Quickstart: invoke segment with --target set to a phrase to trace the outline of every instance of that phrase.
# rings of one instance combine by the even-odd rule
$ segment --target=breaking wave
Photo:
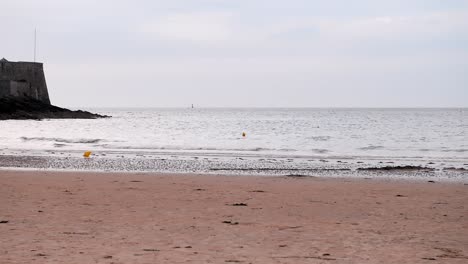
[[[205,152],[221,152],[234,153],[238,152],[242,153],[249,152],[270,153],[268,154],[277,153],[275,154],[284,153],[289,155],[293,153],[298,153],[319,154],[323,154],[330,153],[330,150],[317,148],[306,150],[301,150],[290,148],[266,148],[262,147],[242,148],[216,147],[201,147],[179,146],[127,146],[107,144],[103,144],[99,146],[109,150],[138,150],[161,151],[191,151],[198,152],[196,151]]]
[[[20,138],[24,141],[50,141],[60,143],[80,144],[93,144],[98,143],[104,141],[101,139],[71,139],[57,138],[37,137],[22,137]]]
[[[370,145],[370,146],[358,148],[361,150],[373,150],[384,149],[384,146],[376,146]]]
[[[468,152],[468,149],[445,149],[447,150],[442,150],[442,152],[452,152],[461,153]]]
[[[117,149],[140,150],[177,150],[200,151],[240,151],[238,152],[245,151],[257,152],[264,151],[297,151],[292,149],[274,149],[258,147],[252,148],[227,148],[205,147],[194,147],[172,146],[117,146],[106,144],[101,146],[107,149]]]
[[[432,149],[425,148],[423,149],[419,149],[419,151],[426,152],[430,152],[432,151],[437,152],[454,153],[463,153],[468,152],[468,149],[448,149],[444,148],[440,149],[441,148],[437,149],[436,148]]]
[[[331,139],[331,137],[329,136],[311,136],[313,137],[309,137],[306,139],[311,139],[315,141],[327,141]]]
[[[327,153],[330,151],[326,149],[311,149],[311,151],[313,151],[315,153],[322,154]]]

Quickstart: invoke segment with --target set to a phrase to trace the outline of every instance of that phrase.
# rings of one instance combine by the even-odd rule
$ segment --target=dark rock
[[[0,120],[16,119],[20,120],[35,119],[33,120],[50,119],[93,119],[111,117],[109,116],[101,115],[79,110],[75,111],[51,105],[32,98],[1,97],[0,100]]]
[[[233,225],[238,225],[239,223],[238,222],[228,221],[223,221],[222,223]]]
[[[233,204],[231,205],[233,206],[249,206],[245,203],[235,203]]]

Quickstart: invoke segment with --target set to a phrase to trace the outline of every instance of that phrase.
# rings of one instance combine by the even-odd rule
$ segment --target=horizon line
[[[199,106],[195,106],[195,104],[193,109],[468,109],[468,106]],[[191,105],[186,106],[66,106],[72,108],[90,108],[113,109],[117,108],[134,109],[164,109],[162,108],[171,109],[183,109],[188,108],[192,109]]]

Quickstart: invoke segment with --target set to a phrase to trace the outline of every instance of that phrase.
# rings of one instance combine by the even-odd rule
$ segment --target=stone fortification
[[[32,62],[13,62],[2,59],[0,62],[0,98],[4,97],[27,98],[31,98],[46,104],[50,104],[50,101],[48,92],[42,63]]]
[[[109,117],[104,115],[95,114],[84,111],[73,111],[52,105],[50,101],[42,63],[30,62],[11,62],[1,58],[0,63],[0,120],[17,119],[91,119]]]

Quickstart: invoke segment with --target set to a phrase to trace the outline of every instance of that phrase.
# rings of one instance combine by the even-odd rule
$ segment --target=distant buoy
[[[86,152],[85,151],[83,155],[85,158],[89,158],[91,154],[91,151],[87,151]]]
[[[246,137],[246,133],[244,131],[242,134],[242,137]]]

